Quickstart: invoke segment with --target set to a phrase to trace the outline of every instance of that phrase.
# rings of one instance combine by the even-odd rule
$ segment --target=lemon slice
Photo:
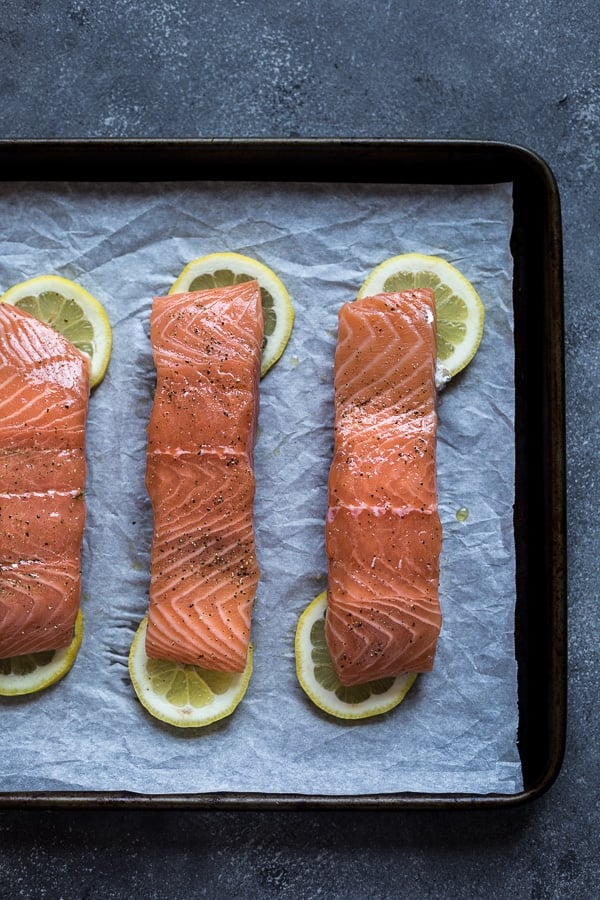
[[[246,667],[242,673],[231,674],[166,660],[150,659],[145,653],[147,615],[141,622],[134,637],[129,654],[129,673],[135,691],[140,702],[151,715],[159,720],[178,727],[202,727],[229,716],[236,708],[246,692],[252,672],[252,646],[249,647]]]
[[[484,305],[472,284],[452,265],[441,258],[417,253],[408,253],[385,260],[371,272],[359,290],[359,298],[383,292],[408,290],[427,287],[434,290],[436,302],[437,326],[437,347],[438,365],[441,370],[442,381],[447,381],[465,368],[474,357],[482,338],[484,323]]]
[[[17,696],[29,694],[43,690],[63,678],[73,665],[81,645],[83,632],[83,616],[80,609],[76,619],[73,639],[70,645],[65,648],[37,652],[0,660],[0,696]]]
[[[264,264],[254,259],[241,254],[230,252],[221,252],[207,255],[192,261],[185,267],[170,289],[168,294],[217,288],[252,280],[257,280],[260,286],[265,325],[265,340],[263,348],[261,371],[263,377],[281,356],[288,342],[294,324],[294,310],[286,288],[276,274]]]
[[[112,330],[107,314],[99,301],[78,284],[62,277],[53,275],[41,275],[15,285],[0,297],[0,301],[12,304],[50,325],[91,359],[90,388],[99,385],[105,374],[112,350]]]
[[[325,639],[325,619],[327,600],[327,592],[322,592],[312,601],[299,618],[295,639],[296,674],[304,691],[317,707],[335,717],[346,719],[361,719],[380,715],[389,711],[401,703],[417,677],[415,673],[375,680],[364,684],[347,687],[342,685],[335,674]]]

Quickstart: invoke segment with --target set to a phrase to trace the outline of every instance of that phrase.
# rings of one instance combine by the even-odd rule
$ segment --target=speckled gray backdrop
[[[0,896],[116,898],[125,897],[439,897],[593,898],[599,894],[598,645],[599,525],[598,443],[599,309],[596,297],[599,202],[600,82],[598,70],[599,26],[596,0],[450,0],[382,0],[368,4],[354,0],[213,0],[195,3],[190,0],[52,0],[7,0],[0,6],[0,137],[368,136],[494,139],[528,145],[546,159],[557,177],[563,205],[564,231],[569,514],[569,725],[566,757],[560,776],[548,793],[527,807],[504,812],[388,813],[84,812],[0,811]]]

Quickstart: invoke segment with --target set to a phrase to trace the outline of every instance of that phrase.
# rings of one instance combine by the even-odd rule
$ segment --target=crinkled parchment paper
[[[1,791],[106,790],[152,793],[246,791],[337,795],[408,791],[515,793],[523,787],[515,734],[518,720],[514,629],[515,576],[512,513],[514,487],[512,273],[509,239],[512,223],[512,186],[415,186],[194,183],[148,184],[10,184],[0,187],[0,285],[3,289],[40,273],[57,273],[81,283],[104,303],[114,327],[114,351],[106,379],[91,397],[88,434],[87,524],[84,548],[84,643],[69,677],[42,695],[0,702]],[[386,716],[353,725],[328,718],[311,705],[296,682],[292,641],[299,612],[325,585],[324,521],[332,437],[332,367],[339,305],[353,298],[370,269],[389,256],[410,251],[439,255],[456,264],[477,288],[486,306],[486,332],[476,360],[439,397],[438,484],[444,541],[441,564],[441,593],[444,621],[433,673],[420,676],[402,705]],[[261,406],[255,459],[257,482],[255,518],[262,577],[252,620],[256,667],[245,699],[232,717],[201,731],[177,730],[151,719],[138,703],[128,678],[127,657],[134,631],[147,606],[151,511],[144,485],[146,424],[151,404],[154,375],[148,335],[152,297],[165,293],[188,260],[220,249],[246,253],[270,265],[286,283],[296,309],[295,329],[283,358],[261,383]],[[455,518],[460,506],[470,510],[466,523]]]

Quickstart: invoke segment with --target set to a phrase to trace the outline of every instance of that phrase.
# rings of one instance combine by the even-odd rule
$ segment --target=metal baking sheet
[[[566,691],[563,354],[562,347],[562,260],[559,198],[552,174],[542,160],[530,151],[512,145],[465,142],[333,141],[5,142],[0,147],[5,182],[100,181],[307,182],[329,186],[337,184],[444,185],[513,184],[514,221],[511,245],[514,262],[513,299],[515,354],[515,399],[516,469],[514,527],[516,558],[516,609],[515,628],[519,702],[518,744],[524,780],[523,790],[513,794],[395,793],[324,795],[245,793],[175,794],[129,794],[113,791],[0,792],[0,805],[79,805],[279,807],[285,806],[392,807],[496,806],[519,803],[536,797],[550,786],[559,770],[564,747]]]

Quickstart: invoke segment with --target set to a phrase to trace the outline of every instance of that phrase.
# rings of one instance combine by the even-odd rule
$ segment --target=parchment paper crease
[[[515,575],[512,512],[514,490],[512,268],[509,241],[512,224],[512,185],[466,187],[218,183],[112,184],[4,184],[0,190],[0,285],[3,289],[36,274],[56,273],[79,282],[104,303],[114,327],[114,352],[106,379],[91,397],[88,434],[87,523],[84,550],[84,643],[70,676],[43,695],[0,702],[1,791],[106,790],[152,793],[244,791],[338,795],[404,791],[514,793],[523,787],[515,736],[518,719],[514,638]],[[325,585],[324,520],[332,436],[332,366],[339,304],[353,298],[369,271],[388,256],[411,251],[439,255],[456,264],[476,286],[486,306],[486,332],[475,362],[439,396],[438,484],[444,535],[440,584],[444,623],[433,673],[420,677],[402,705],[385,717],[354,725],[326,718],[304,696],[294,676],[293,639],[298,614]],[[245,699],[232,717],[203,731],[176,730],[152,720],[138,704],[128,678],[127,657],[133,633],[147,606],[151,510],[144,485],[146,427],[154,382],[148,326],[152,297],[166,292],[187,261],[220,249],[246,253],[270,265],[286,283],[296,310],[295,330],[283,358],[263,380],[256,458],[257,491],[255,517],[262,577],[253,618],[255,670]],[[458,507],[470,510],[466,523],[456,521]]]

